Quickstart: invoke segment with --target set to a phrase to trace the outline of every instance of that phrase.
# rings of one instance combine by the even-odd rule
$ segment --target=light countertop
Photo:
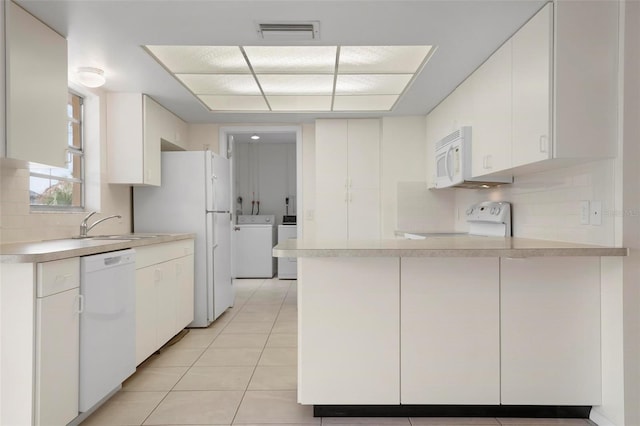
[[[573,256],[627,256],[627,248],[621,248],[511,237],[489,237],[462,235],[453,236],[431,237],[420,240],[398,239],[355,241],[315,241],[291,239],[278,244],[273,248],[273,256],[278,257],[507,257],[511,258]]]
[[[145,236],[145,234],[131,234],[133,239],[101,239],[97,237],[81,239],[65,239],[34,242],[25,242],[5,244],[0,245],[0,263],[31,263],[44,262],[74,257],[91,255],[95,254],[168,242],[195,238],[195,234],[153,234],[153,236]]]

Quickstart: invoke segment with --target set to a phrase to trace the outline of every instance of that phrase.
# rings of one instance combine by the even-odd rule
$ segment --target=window
[[[69,92],[67,109],[68,113],[68,132],[67,165],[64,169],[38,164],[30,164],[30,204],[34,210],[68,210],[84,208],[84,162],[83,139],[83,98],[73,92]]]

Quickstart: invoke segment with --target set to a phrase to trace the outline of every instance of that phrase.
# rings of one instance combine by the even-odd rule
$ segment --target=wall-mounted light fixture
[[[90,67],[81,67],[77,69],[76,73],[79,83],[87,87],[94,88],[100,87],[105,84],[106,80],[104,76],[104,71],[98,68]]]
[[[259,140],[260,138],[260,136],[256,134],[253,134],[250,138],[253,140]]]

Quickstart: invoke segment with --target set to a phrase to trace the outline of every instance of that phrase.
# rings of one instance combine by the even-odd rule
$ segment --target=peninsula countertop
[[[404,239],[389,239],[354,241],[350,240],[330,241],[289,239],[275,246],[272,253],[276,257],[363,257],[504,257],[515,258],[538,257],[583,256],[627,256],[628,248],[621,248],[553,241],[511,237],[490,237],[459,235],[454,236],[430,237],[418,240]]]
[[[132,234],[105,236],[100,236],[78,239],[64,239],[41,241],[12,243],[0,245],[0,263],[34,263],[51,261],[80,256],[85,256],[113,251],[139,247],[149,245],[195,238],[195,234],[166,234]]]

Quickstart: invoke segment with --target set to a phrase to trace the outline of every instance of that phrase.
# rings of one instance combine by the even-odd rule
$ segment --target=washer
[[[293,257],[291,258],[278,258],[277,262],[278,264],[278,279],[297,279],[297,258]],[[284,242],[288,239],[297,238],[297,225],[295,223],[283,224],[278,226],[278,243]]]
[[[274,215],[239,215],[237,218],[237,224],[234,228],[234,277],[239,278],[273,278],[276,265],[276,259],[272,255],[272,249],[276,243],[276,236],[275,219]]]

